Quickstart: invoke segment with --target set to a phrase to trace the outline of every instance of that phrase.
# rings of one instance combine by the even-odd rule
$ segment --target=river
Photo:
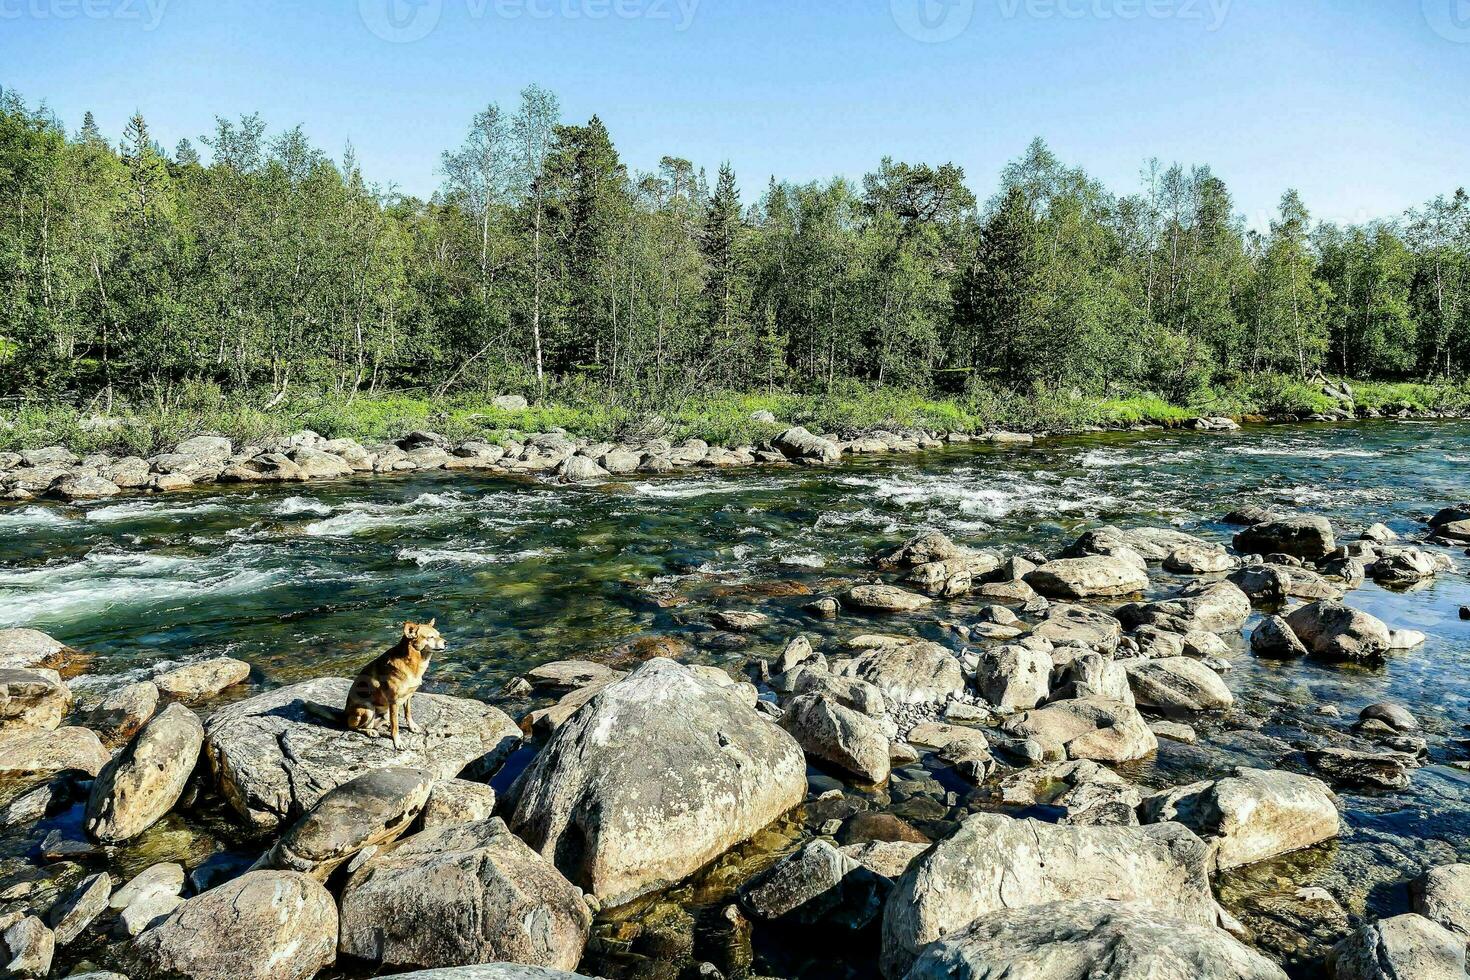
[[[1401,422],[1250,428],[1235,433],[1114,433],[1048,439],[1031,448],[960,446],[915,455],[868,457],[842,466],[697,473],[570,489],[517,479],[442,474],[115,500],[82,507],[32,503],[0,510],[0,625],[35,626],[94,656],[79,690],[146,673],[161,662],[228,653],[255,666],[249,691],[309,677],[349,673],[393,641],[401,620],[435,618],[452,646],[435,664],[429,690],[494,700],[518,717],[532,702],[500,697],[504,684],[531,664],[569,657],[631,661],[657,648],[740,672],[754,655],[772,655],[795,632],[830,641],[874,628],[955,642],[936,620],[965,618],[978,606],[961,601],[910,619],[821,623],[799,611],[813,596],[871,571],[870,554],[924,528],[942,529],[961,542],[1004,549],[1053,550],[1096,523],[1168,526],[1226,541],[1233,530],[1215,522],[1233,506],[1258,504],[1325,515],[1348,537],[1379,520],[1410,539],[1422,536],[1421,519],[1445,504],[1470,497],[1470,422]],[[1355,915],[1397,912],[1407,905],[1403,879],[1428,862],[1470,857],[1470,776],[1461,764],[1470,686],[1470,626],[1457,613],[1470,599],[1470,581],[1458,570],[1408,592],[1365,585],[1347,599],[1396,627],[1422,630],[1429,641],[1375,669],[1258,661],[1239,636],[1227,682],[1239,700],[1234,722],[1201,722],[1199,746],[1165,743],[1156,761],[1130,769],[1132,779],[1154,786],[1228,772],[1237,763],[1275,764],[1281,741],[1300,748],[1326,727],[1344,728],[1367,703],[1390,699],[1410,707],[1426,729],[1432,756],[1405,793],[1341,795],[1348,829],[1340,843],[1233,876],[1223,884],[1227,905],[1250,913],[1258,896],[1308,884],[1326,886]],[[745,638],[705,626],[709,609],[756,609],[771,615],[770,627]],[[920,827],[938,833],[969,805],[963,798],[946,813],[914,816]],[[757,946],[757,968],[793,970],[786,956]],[[1185,581],[1153,570],[1153,592],[1165,594]],[[802,975],[837,976],[850,971],[807,964]],[[1324,704],[1340,708],[1341,721],[1317,713]]]

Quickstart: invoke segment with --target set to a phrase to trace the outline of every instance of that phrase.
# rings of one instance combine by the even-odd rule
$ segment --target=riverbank
[[[588,391],[554,390],[544,399],[529,401],[522,395],[332,394],[296,393],[265,409],[271,398],[264,392],[229,398],[210,386],[190,388],[166,401],[139,398],[133,407],[117,406],[111,413],[65,404],[31,403],[0,412],[0,452],[21,452],[60,444],[76,454],[148,455],[162,452],[195,435],[221,435],[240,445],[265,444],[307,429],[330,439],[352,439],[365,443],[391,442],[417,430],[430,430],[460,442],[558,430],[589,440],[624,441],[657,436],[677,443],[691,438],[726,447],[758,443],[793,425],[849,436],[881,429],[910,428],[942,433],[976,434],[999,429],[1036,434],[1138,425],[1183,426],[1200,417],[1219,416],[1242,420],[1296,421],[1315,417],[1470,414],[1470,386],[1463,384],[1354,382],[1326,388],[1278,375],[1262,375],[1176,402],[1147,393],[1107,398],[1073,392],[1024,394],[974,385],[964,395],[937,395],[848,384],[829,392],[709,393],[674,401],[633,405],[603,400]]]
[[[1470,411],[1470,393],[1454,386],[1325,384],[1315,389],[1276,377],[1184,409],[1150,396],[1111,401],[1077,395],[1047,399],[973,390],[964,400],[938,400],[900,391],[867,389],[830,396],[727,394],[686,402],[665,414],[636,413],[616,406],[530,405],[522,396],[431,401],[408,397],[360,398],[262,410],[222,403],[137,415],[87,416],[62,408],[26,410],[10,421],[1,443],[20,451],[0,450],[0,500],[21,501],[45,497],[71,502],[106,499],[128,492],[171,492],[214,483],[290,483],[364,475],[446,470],[556,477],[565,484],[700,468],[724,469],[791,463],[832,463],[847,455],[913,452],[971,440],[1025,445],[1048,435],[1151,427],[1217,430],[1237,427],[1237,419],[1255,423],[1396,418],[1444,418]]]

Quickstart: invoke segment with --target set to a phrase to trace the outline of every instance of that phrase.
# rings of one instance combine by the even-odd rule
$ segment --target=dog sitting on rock
[[[421,731],[412,719],[411,700],[421,686],[433,653],[445,651],[447,643],[435,627],[436,619],[424,624],[405,622],[400,641],[364,668],[351,686],[342,720],[348,729],[380,737],[386,721],[395,748],[399,748],[398,708],[402,705],[406,726],[411,733]]]

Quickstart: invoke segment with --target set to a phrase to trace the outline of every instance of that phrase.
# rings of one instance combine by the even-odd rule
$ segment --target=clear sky
[[[1316,216],[1339,221],[1389,216],[1470,181],[1470,0],[229,0],[0,0],[0,84],[48,104],[74,130],[87,108],[114,139],[133,110],[141,108],[164,146],[210,131],[214,116],[260,111],[274,127],[298,123],[334,157],[351,141],[369,179],[422,195],[437,187],[439,153],[459,140],[472,114],[491,100],[513,108],[519,90],[533,80],[559,93],[569,122],[600,114],[632,168],[649,169],[669,153],[712,170],[728,158],[751,200],[771,175],[794,180],[861,175],[886,154],[908,161],[959,162],[977,193],[989,197],[1001,167],[1037,136],[1119,192],[1133,190],[1144,159],[1209,164],[1227,181],[1252,226],[1262,226],[1285,187],[1297,186]]]

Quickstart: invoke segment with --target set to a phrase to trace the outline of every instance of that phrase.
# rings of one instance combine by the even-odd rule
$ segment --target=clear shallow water
[[[394,640],[396,622],[435,616],[453,646],[434,667],[431,690],[496,700],[505,682],[534,663],[577,656],[631,662],[655,647],[737,669],[797,631],[839,639],[864,631],[913,632],[951,643],[937,619],[963,619],[972,608],[961,601],[912,620],[814,622],[798,611],[810,596],[870,572],[868,555],[919,530],[936,527],[967,543],[1004,548],[1055,548],[1094,524],[1171,525],[1225,541],[1233,530],[1213,522],[1228,509],[1250,503],[1322,513],[1350,536],[1375,520],[1417,537],[1420,518],[1449,502],[1470,498],[1470,423],[1388,423],[1260,429],[1224,434],[1112,434],[1051,440],[1030,449],[960,447],[918,455],[878,457],[833,469],[779,469],[685,475],[584,488],[560,488],[523,480],[443,475],[120,500],[82,507],[32,504],[0,510],[0,624],[36,626],[95,656],[83,687],[171,660],[226,653],[252,662],[257,686],[353,671]],[[1434,756],[1406,794],[1342,796],[1352,832],[1272,881],[1331,886],[1354,912],[1391,910],[1403,904],[1402,878],[1424,862],[1470,856],[1470,779],[1457,765],[1470,696],[1470,627],[1456,613],[1470,598],[1470,582],[1458,571],[1413,592],[1390,592],[1369,584],[1348,599],[1394,625],[1425,631],[1430,641],[1375,670],[1256,662],[1239,639],[1230,683],[1243,708],[1230,719],[1202,722],[1200,747],[1165,744],[1158,760],[1131,773],[1151,786],[1226,773],[1236,763],[1274,764],[1281,753],[1346,725],[1363,705],[1386,698],[1409,705],[1429,730]],[[770,628],[752,638],[709,630],[704,617],[714,607],[756,608],[773,616]],[[936,832],[961,812],[913,817]],[[1165,593],[1183,581],[1154,571],[1155,592]],[[1342,709],[1341,722],[1315,714],[1326,703]],[[515,715],[529,702],[500,702]]]

